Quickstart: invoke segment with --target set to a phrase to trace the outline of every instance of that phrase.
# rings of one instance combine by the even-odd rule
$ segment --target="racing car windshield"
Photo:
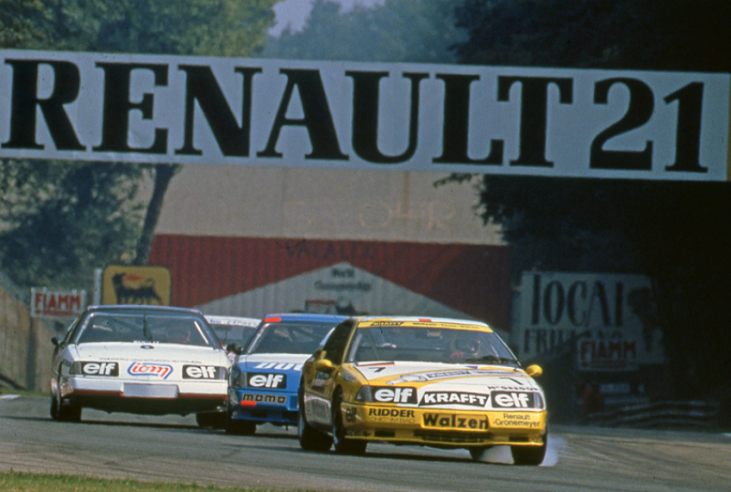
[[[267,324],[262,328],[253,340],[247,351],[248,354],[282,353],[291,354],[312,354],[318,347],[321,341],[328,333],[335,323],[331,322],[325,323],[301,322],[277,322]]]
[[[416,361],[450,363],[470,363],[518,366],[518,361],[502,340],[494,333],[485,331],[450,329],[437,329],[418,327],[385,327],[358,328],[351,344],[347,359],[351,362],[378,361]]]
[[[136,314],[132,315],[104,314],[91,314],[84,324],[77,338],[77,343],[102,343],[117,342],[162,343],[181,344],[199,346],[211,346],[213,343],[199,319],[193,317],[175,316],[176,317]]]

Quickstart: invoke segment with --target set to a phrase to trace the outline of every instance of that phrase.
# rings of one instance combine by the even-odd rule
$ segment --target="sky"
[[[304,26],[311,11],[314,0],[284,0],[274,6],[274,10],[276,17],[275,25],[269,32],[269,34],[276,37],[284,30],[288,28],[295,32],[301,31]],[[327,0],[341,5],[341,9],[344,13],[351,9],[356,5],[373,6],[382,5],[386,0]]]

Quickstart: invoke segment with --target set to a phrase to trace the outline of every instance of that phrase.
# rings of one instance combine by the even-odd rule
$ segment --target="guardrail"
[[[672,427],[704,427],[717,425],[719,416],[720,404],[715,402],[697,401],[659,401],[645,404],[631,405],[616,409],[590,414],[586,419],[587,424],[610,427],[663,428]]]

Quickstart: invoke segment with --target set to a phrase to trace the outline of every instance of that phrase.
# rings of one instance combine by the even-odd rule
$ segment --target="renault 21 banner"
[[[730,74],[527,68],[453,65],[276,60],[149,55],[0,50],[0,158],[210,164],[395,170],[663,180],[727,181]]]

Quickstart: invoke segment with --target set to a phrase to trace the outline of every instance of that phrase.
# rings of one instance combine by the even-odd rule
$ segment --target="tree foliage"
[[[451,63],[455,60],[454,55],[449,49],[456,41],[464,38],[464,33],[458,28],[452,10],[454,0],[387,0],[383,6],[369,7],[358,5],[348,12],[342,12],[338,5],[329,0],[316,0],[306,26],[301,32],[284,31],[279,38],[270,38],[268,45],[260,56],[268,58],[330,60]]]
[[[514,246],[516,278],[523,270],[592,271],[645,273],[653,278],[666,351],[669,357],[678,396],[696,396],[728,381],[718,366],[731,342],[731,311],[726,308],[731,272],[731,217],[731,188],[728,183],[673,183],[606,180],[454,175],[452,180],[474,182],[479,189],[483,220],[501,224],[505,239]],[[731,16],[731,2],[712,0],[579,0],[568,2],[557,0],[461,0],[455,8],[459,24],[469,32],[469,39],[455,47],[461,63],[479,64],[718,72],[731,72],[731,40],[726,32]]]
[[[178,167],[174,165],[144,165],[0,160],[0,266],[18,285],[90,289],[93,284],[93,270],[112,262],[145,263],[165,192]],[[247,56],[263,48],[267,30],[275,18],[271,7],[279,0],[188,0],[184,2],[151,2],[144,0],[0,0],[0,48],[199,55],[212,56]]]

